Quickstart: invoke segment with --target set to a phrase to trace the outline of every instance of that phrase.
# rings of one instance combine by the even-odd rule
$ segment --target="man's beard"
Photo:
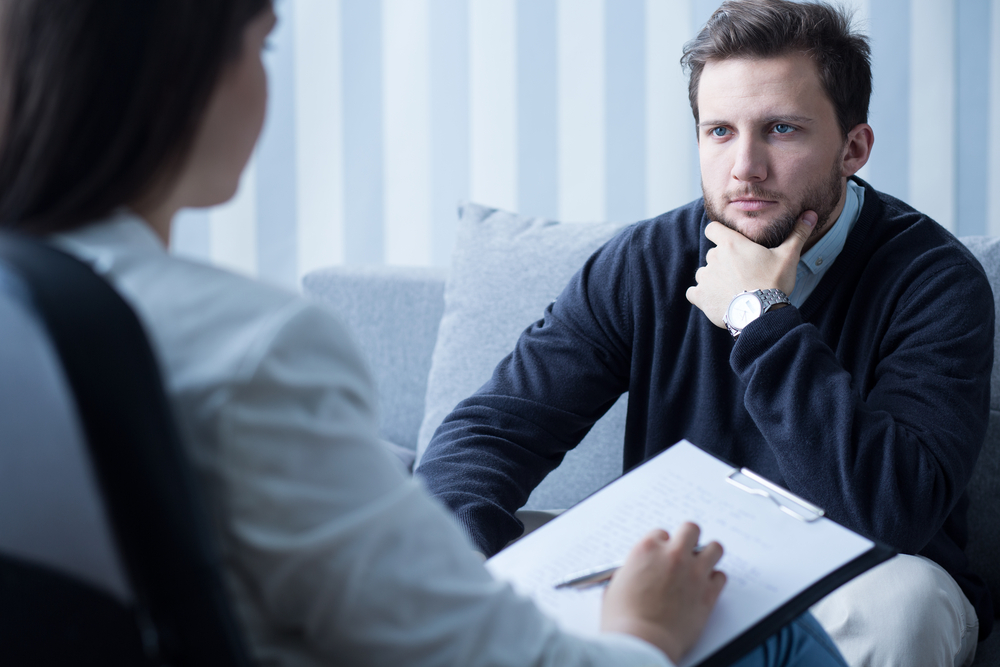
[[[813,233],[824,230],[843,193],[844,186],[840,170],[840,163],[836,162],[826,181],[810,187],[803,196],[799,205],[786,215],[780,217],[754,235],[747,234],[732,220],[725,217],[710,198],[702,185],[706,214],[710,220],[717,221],[732,229],[745,235],[756,243],[768,248],[774,248],[782,244],[792,232],[800,215],[809,209],[817,213],[818,221]],[[781,195],[751,184],[737,192],[731,192],[723,195],[724,204],[736,198],[751,197],[783,203],[786,199]],[[757,210],[744,213],[749,218],[759,217],[762,213]]]

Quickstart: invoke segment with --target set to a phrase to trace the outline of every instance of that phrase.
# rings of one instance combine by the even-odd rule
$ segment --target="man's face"
[[[846,173],[843,166],[845,144],[833,106],[821,84],[815,64],[806,55],[794,54],[768,59],[731,59],[708,62],[702,71],[698,94],[699,118],[698,136],[703,195],[709,219],[719,221],[765,247],[777,247],[791,232],[800,213],[813,209],[820,217],[813,234],[815,240],[835,221],[843,207]]]

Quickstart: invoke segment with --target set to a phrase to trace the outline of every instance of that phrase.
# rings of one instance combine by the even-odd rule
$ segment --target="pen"
[[[572,575],[571,577],[555,585],[555,589],[572,588],[579,590],[583,590],[603,584],[608,582],[616,571],[623,565],[623,562],[616,563],[592,569]],[[698,554],[704,549],[704,545],[698,545],[693,549],[693,553]]]

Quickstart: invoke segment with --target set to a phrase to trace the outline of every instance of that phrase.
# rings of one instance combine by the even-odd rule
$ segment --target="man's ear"
[[[849,177],[853,175],[863,167],[869,159],[874,141],[874,134],[872,129],[866,122],[856,126],[849,131],[844,147],[842,161],[842,176]]]

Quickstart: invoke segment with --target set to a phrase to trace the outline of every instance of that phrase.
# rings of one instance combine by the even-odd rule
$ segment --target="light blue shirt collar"
[[[844,208],[832,228],[811,248],[801,256],[797,269],[796,285],[789,299],[794,306],[800,307],[811,294],[822,278],[840,254],[852,229],[859,217],[864,201],[864,187],[848,179]]]

